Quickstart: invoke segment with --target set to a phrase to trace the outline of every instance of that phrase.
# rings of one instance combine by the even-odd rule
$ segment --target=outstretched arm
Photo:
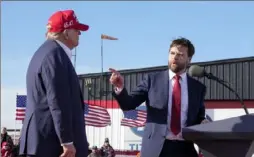
[[[121,109],[125,111],[129,110],[133,110],[134,109],[140,105],[147,100],[148,96],[148,93],[150,84],[150,80],[149,75],[146,75],[139,85],[136,88],[136,89],[129,94],[128,93],[126,89],[127,88],[119,89],[115,89],[117,90],[113,92],[113,96],[117,101],[118,102]]]

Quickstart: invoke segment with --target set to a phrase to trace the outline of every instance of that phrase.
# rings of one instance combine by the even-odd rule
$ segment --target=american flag
[[[111,121],[110,116],[106,108],[100,107],[101,106],[90,105],[86,103],[84,104],[85,106],[85,122],[87,126],[101,127],[105,127],[111,124]]]
[[[147,111],[139,110],[133,110],[129,111],[125,111],[124,113],[124,117],[121,121],[121,125],[123,126],[134,127],[141,127],[145,126],[147,113],[145,112]]]
[[[20,120],[23,121],[25,117],[26,105],[27,99],[26,95],[17,95],[16,102],[16,120]]]
[[[118,38],[117,38],[103,34],[101,34],[101,39],[112,40],[118,40]]]

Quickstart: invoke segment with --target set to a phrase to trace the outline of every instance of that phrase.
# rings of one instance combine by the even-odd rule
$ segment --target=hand
[[[114,69],[110,68],[109,67],[109,71],[112,72],[110,79],[111,80],[109,80],[112,85],[118,88],[123,88],[124,84],[124,80],[120,73]]]
[[[69,144],[71,145],[65,145],[61,146],[63,147],[63,152],[60,157],[75,157],[76,151],[76,150],[73,144]]]
[[[201,124],[205,124],[211,122],[209,120],[205,119],[201,122]]]

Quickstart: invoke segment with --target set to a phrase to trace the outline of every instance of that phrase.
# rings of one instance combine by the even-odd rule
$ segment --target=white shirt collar
[[[55,41],[64,49],[64,50],[69,58],[71,59],[72,55],[72,50],[71,52],[70,48],[68,48],[65,44],[58,40]]]
[[[169,69],[169,78],[171,81],[176,74]],[[180,75],[181,79],[181,80],[185,80],[187,76],[187,73],[185,72]]]

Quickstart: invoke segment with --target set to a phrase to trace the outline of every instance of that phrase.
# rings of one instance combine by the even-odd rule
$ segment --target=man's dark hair
[[[188,57],[192,57],[193,56],[195,52],[195,48],[193,44],[192,45],[191,41],[185,38],[181,38],[183,37],[179,38],[178,38],[172,41],[171,45],[170,43],[170,48],[174,47],[172,46],[180,45],[188,48]]]

